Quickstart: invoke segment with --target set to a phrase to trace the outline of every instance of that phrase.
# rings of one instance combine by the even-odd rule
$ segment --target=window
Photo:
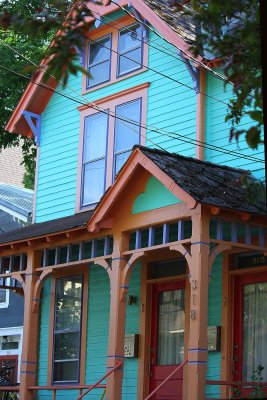
[[[83,74],[83,93],[115,82],[140,72],[145,71],[148,60],[148,47],[146,40],[147,30],[140,24],[135,22],[133,18],[125,17],[117,20],[114,25],[104,23],[98,28],[91,30],[87,49],[86,60],[86,67],[90,75],[89,77]]]
[[[141,123],[141,115],[142,99],[139,98],[128,102],[120,104],[114,107],[114,111],[109,108],[110,116],[104,112],[97,112],[85,118],[84,129],[82,179],[81,202],[82,207],[98,203],[106,188],[111,185],[114,180],[116,175],[122,167],[129,156],[134,145],[140,143]]]
[[[53,361],[53,383],[74,382],[79,382],[80,353],[81,331],[82,292],[82,275],[69,278],[60,278],[56,280],[55,318],[54,321],[54,338]]]
[[[142,67],[142,47],[143,43],[142,38],[142,28],[140,24],[136,24],[131,26],[124,29],[119,32],[118,61],[118,71],[117,75],[120,76],[127,73],[131,72]]]
[[[116,107],[115,130],[114,160],[113,171],[113,182],[116,175],[125,163],[131,152],[132,147],[136,144],[140,142],[140,133],[141,111],[141,99],[138,99],[131,102],[120,105]]]
[[[4,289],[0,289],[0,308],[4,308],[8,307],[8,291]]]
[[[90,77],[87,77],[87,87],[91,87],[96,85],[110,80],[110,73],[111,51],[111,35],[100,39],[89,44],[88,59],[88,70],[90,74]]]

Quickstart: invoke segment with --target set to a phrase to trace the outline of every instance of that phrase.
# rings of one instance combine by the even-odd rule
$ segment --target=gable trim
[[[113,204],[118,198],[122,189],[123,189],[130,180],[136,169],[140,166],[147,170],[150,174],[158,179],[166,188],[170,192],[179,199],[185,202],[188,209],[194,209],[197,205],[197,201],[177,185],[170,177],[143,154],[139,149],[135,149],[122,169],[112,187],[106,192],[93,215],[89,221],[87,226],[88,232],[97,232],[101,228],[98,226],[105,217]]]

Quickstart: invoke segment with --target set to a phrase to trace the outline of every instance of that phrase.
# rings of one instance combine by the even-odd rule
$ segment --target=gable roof
[[[154,176],[172,193],[181,200],[186,203],[188,208],[194,209],[198,203],[241,212],[252,213],[260,215],[266,215],[266,205],[264,201],[256,198],[254,204],[250,203],[246,197],[246,189],[240,185],[242,175],[248,175],[250,179],[256,181],[250,173],[244,170],[223,166],[168,152],[137,145],[133,147],[133,152],[117,176],[113,185],[103,196],[88,224],[88,229],[92,232],[101,228],[101,221],[105,221],[113,204],[116,202],[123,190],[137,171],[138,167],[142,167],[150,172]]]
[[[131,4],[145,20],[153,26],[160,34],[187,54],[191,55],[190,51],[189,44],[194,38],[194,27],[186,16],[181,12],[176,15],[172,15],[173,8],[170,0],[164,2],[161,0],[132,0]],[[33,136],[30,128],[22,115],[22,111],[29,111],[36,114],[41,114],[45,109],[58,84],[51,76],[47,82],[43,82],[44,71],[41,69],[36,74],[34,80],[29,83],[24,92],[18,104],[12,114],[6,128],[7,131],[13,133],[29,137]],[[125,0],[119,0],[118,5],[105,0],[102,0],[103,5],[96,4],[92,0],[86,3],[91,10],[93,15],[97,18],[102,15],[107,15],[120,9],[119,5],[125,8],[130,3]],[[94,23],[95,19],[93,16],[88,18],[88,22]],[[41,65],[45,65],[44,60]]]
[[[253,204],[247,199],[247,194],[246,190],[241,184],[241,177],[245,175],[252,181],[256,182],[256,180],[249,171],[216,164],[184,156],[155,149],[151,149],[140,146],[134,146],[138,149],[169,176],[181,188],[197,201],[203,204],[207,204],[223,208],[244,212],[260,214],[266,214],[266,204],[263,200],[259,199],[255,195],[255,200]]]

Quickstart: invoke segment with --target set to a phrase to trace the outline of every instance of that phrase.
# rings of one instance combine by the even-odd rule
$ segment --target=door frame
[[[140,334],[139,339],[138,372],[138,379],[137,400],[143,400],[149,393],[149,370],[150,354],[151,340],[152,318],[152,291],[153,285],[163,283],[169,283],[179,281],[185,281],[185,295],[186,299],[185,306],[185,315],[189,317],[190,305],[190,284],[188,278],[188,265],[187,267],[186,274],[183,275],[167,277],[155,279],[148,279],[148,265],[155,261],[159,261],[159,257],[155,255],[155,259],[150,259],[142,262],[141,274],[140,297]],[[187,358],[189,331],[189,318],[185,318],[184,354]],[[184,393],[186,389],[185,383],[183,386],[183,398],[187,398]],[[163,257],[162,261],[170,259],[167,257]],[[186,373],[184,373],[184,383],[186,379]],[[174,258],[173,256],[169,258]]]
[[[151,331],[150,346],[152,346],[154,350],[154,361],[155,365],[157,364],[156,360],[158,357],[157,349],[158,347],[158,333],[156,336],[155,332],[159,333],[158,332],[158,321],[159,323],[158,312],[159,311],[158,302],[159,296],[161,292],[177,290],[182,290],[182,289],[186,290],[186,279],[178,279],[167,282],[163,281],[163,282],[154,283],[152,286],[151,307]],[[149,376],[149,389],[151,386],[152,376]],[[180,364],[176,364],[172,367],[176,368]],[[185,332],[184,334],[184,345],[185,343]],[[185,295],[186,297],[186,293],[184,291]],[[185,319],[186,321],[186,316]],[[151,360],[151,355],[150,358]]]
[[[237,369],[237,376],[233,376],[233,380],[242,381],[242,352],[243,342],[242,338],[243,322],[243,313],[236,313],[238,306],[238,309],[243,311],[243,303],[242,288],[246,285],[263,282],[267,282],[267,271],[260,271],[262,272],[242,275],[236,275],[234,281],[234,286],[235,290],[234,297],[234,309],[233,311],[235,319],[233,334],[233,356],[237,355],[234,348],[236,342],[240,347],[237,352],[239,358],[237,366],[234,363],[234,365]]]
[[[236,251],[228,251],[223,253],[222,264],[222,326],[221,349],[221,357],[220,370],[221,368],[220,380],[225,381],[233,381],[233,356],[234,334],[234,282],[236,276],[256,274],[267,271],[267,265],[254,267],[235,269],[231,269],[231,257],[237,254],[240,254],[240,249],[236,249]],[[221,386],[220,391],[220,396],[223,398],[227,398],[231,392],[229,386]]]

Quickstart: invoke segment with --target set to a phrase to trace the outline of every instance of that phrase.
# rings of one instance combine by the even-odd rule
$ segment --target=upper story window
[[[145,144],[145,134],[144,129],[146,113],[146,107],[147,91],[148,83],[110,96],[111,99],[107,98],[96,102],[103,111],[99,111],[92,108],[83,106],[80,108],[81,114],[81,142],[78,171],[77,212],[81,208],[92,207],[98,202],[105,191],[114,181],[117,174],[123,166],[130,154],[133,146],[136,144]]]
[[[54,338],[53,361],[53,383],[60,382],[79,382],[80,357],[81,337],[81,322],[82,300],[82,275],[69,278],[60,278],[56,280],[55,318],[54,319]]]
[[[112,36],[108,34],[108,36],[100,39],[93,43],[89,43],[88,66],[88,70],[90,74],[90,77],[87,77],[87,86],[91,87],[96,85],[110,80],[110,74],[111,52],[111,40]]]
[[[145,38],[146,30],[138,23],[133,23],[133,18],[124,18],[121,20],[117,20],[113,28],[112,24],[102,26],[90,32],[90,37],[87,49],[87,66],[90,76],[83,77],[83,92],[89,91],[94,88],[98,88],[120,80],[140,72],[146,69],[148,54],[148,47]],[[121,27],[118,30],[117,26]]]
[[[124,29],[119,32],[118,57],[118,76],[131,72],[142,67],[142,50],[143,46],[142,35],[142,28],[139,23],[131,26]]]

